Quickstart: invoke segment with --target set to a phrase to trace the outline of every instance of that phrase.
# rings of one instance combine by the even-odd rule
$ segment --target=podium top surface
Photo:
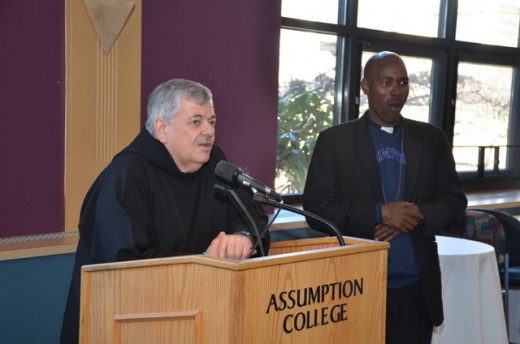
[[[339,246],[337,238],[333,237],[318,238],[284,241],[272,243],[269,256],[240,260],[236,260],[203,256],[202,254],[171,257],[136,260],[120,262],[86,265],[81,268],[86,272],[106,270],[136,268],[162,265],[177,264],[193,264],[210,266],[224,269],[237,271],[284,264],[348,255],[381,250],[388,250],[390,243],[349,237],[344,237],[346,246]]]

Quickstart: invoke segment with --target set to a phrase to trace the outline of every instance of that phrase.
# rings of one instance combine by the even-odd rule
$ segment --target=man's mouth
[[[211,148],[212,146],[212,142],[208,141],[204,141],[206,142],[199,143],[199,146],[206,148]]]
[[[399,101],[392,101],[387,104],[393,111],[400,111],[402,109],[403,105],[403,103]]]

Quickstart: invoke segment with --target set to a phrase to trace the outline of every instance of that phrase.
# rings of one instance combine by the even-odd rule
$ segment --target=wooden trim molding
[[[79,234],[76,232],[59,232],[57,233],[50,233],[38,235],[22,236],[4,238],[0,239],[0,261],[12,260],[26,258],[40,257],[60,254],[75,253],[79,238]]]

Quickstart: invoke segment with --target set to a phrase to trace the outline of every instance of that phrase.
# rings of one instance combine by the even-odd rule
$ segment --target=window
[[[520,12],[520,2],[517,0],[458,0],[457,31],[457,40],[486,44],[514,47],[518,47]]]
[[[415,0],[395,0],[391,1],[371,0],[364,0],[359,1],[358,26],[371,29],[415,35],[433,37],[437,37],[440,5],[440,0],[419,1]]]
[[[334,87],[334,78],[336,59],[336,40],[335,36],[289,30],[282,30],[281,35],[280,67],[279,80],[279,105],[277,155],[276,188],[278,192],[288,194],[302,192],[304,186],[306,174],[314,145],[318,133],[332,124]]]
[[[499,171],[507,169],[506,162],[508,139],[508,130],[510,118],[513,70],[511,67],[507,67],[461,62],[458,67],[456,118],[454,130],[453,149],[458,171],[478,171],[481,175],[486,170],[491,171],[495,176],[499,176]],[[480,166],[477,164],[481,159]]]
[[[282,15],[287,17],[312,21],[316,21],[328,23],[337,23],[338,13],[338,0],[322,0],[318,1],[314,0],[282,0]]]
[[[424,0],[397,0],[391,3],[377,0],[282,0],[282,21],[280,49],[279,102],[277,160],[275,188],[281,193],[297,197],[303,190],[308,164],[319,132],[331,125],[357,118],[367,109],[366,98],[360,91],[362,68],[370,55],[377,51],[390,50],[400,54],[406,63],[410,79],[410,94],[402,115],[409,118],[432,123],[442,128],[452,144],[458,172],[464,183],[478,187],[504,185],[520,179],[520,95],[519,59],[520,3],[516,0]]]

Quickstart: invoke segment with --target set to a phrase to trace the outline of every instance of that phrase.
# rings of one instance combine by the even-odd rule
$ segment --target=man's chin
[[[196,161],[200,164],[203,165],[209,161],[210,157],[210,152],[204,153],[206,152],[200,152],[202,153],[198,154]]]
[[[400,122],[401,117],[400,110],[392,113],[388,113],[384,115],[380,116],[380,119],[389,125],[389,126],[396,125]]]

